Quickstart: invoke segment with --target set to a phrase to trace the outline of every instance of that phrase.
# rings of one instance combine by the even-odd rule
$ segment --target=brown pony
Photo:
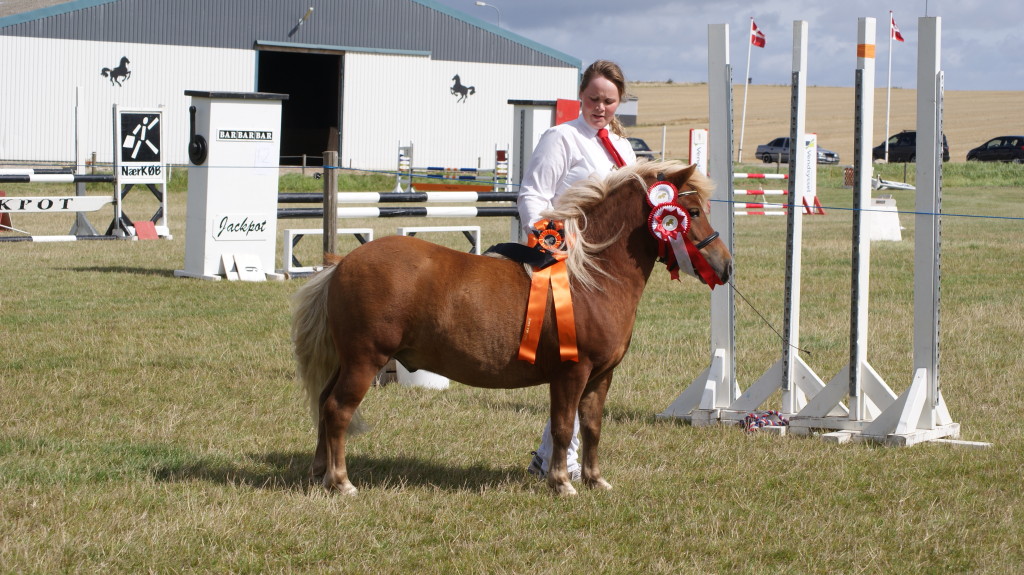
[[[318,429],[318,440],[311,472],[326,488],[356,494],[345,467],[346,434],[377,373],[393,357],[410,370],[425,369],[473,387],[512,388],[549,384],[553,453],[547,480],[556,494],[575,495],[567,471],[566,456],[575,414],[579,413],[582,439],[582,482],[589,487],[611,489],[597,465],[602,413],[613,372],[628,350],[640,298],[660,252],[658,242],[648,230],[647,188],[661,175],[681,190],[678,202],[690,216],[689,240],[696,246],[715,235],[707,218],[712,183],[693,168],[674,162],[644,162],[612,172],[604,181],[589,180],[565,192],[545,217],[564,221],[569,254],[566,262],[570,279],[580,361],[561,361],[551,294],[534,364],[517,359],[531,282],[523,265],[506,259],[466,254],[411,237],[391,236],[369,241],[309,280],[294,296],[292,335],[299,377],[309,398]],[[700,251],[722,283],[729,280],[732,257],[723,241],[713,238]]]

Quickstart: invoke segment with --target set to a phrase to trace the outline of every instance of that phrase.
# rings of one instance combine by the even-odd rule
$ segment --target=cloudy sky
[[[751,16],[767,39],[765,48],[753,48],[749,73],[755,84],[788,84],[791,69],[793,20],[808,21],[808,86],[853,86],[858,17],[876,18],[877,47],[876,83],[880,86],[887,84],[889,11],[894,10],[894,18],[906,42],[892,44],[892,87],[916,88],[917,33],[919,16],[938,16],[942,18],[942,61],[946,90],[1001,90],[1024,91],[1024,0],[732,0],[486,0],[493,7],[476,5],[474,0],[433,0],[487,24],[500,24],[502,28],[582,60],[584,66],[601,57],[619,62],[630,81],[702,82],[706,80],[707,24],[729,24],[733,78],[741,83],[747,64],[747,39]]]

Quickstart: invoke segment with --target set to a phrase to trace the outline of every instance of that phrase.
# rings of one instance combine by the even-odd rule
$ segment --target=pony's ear
[[[683,186],[692,176],[696,168],[696,164],[691,165],[683,168],[671,174],[669,178],[671,182],[677,189],[682,190]]]

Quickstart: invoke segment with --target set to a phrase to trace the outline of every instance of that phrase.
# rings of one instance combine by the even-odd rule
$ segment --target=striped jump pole
[[[734,212],[736,216],[747,215],[782,216],[786,215],[787,204],[777,203],[738,202],[734,204]]]
[[[464,188],[473,191],[506,192],[509,184],[509,162],[508,151],[495,148],[494,159],[494,167],[491,181],[480,180],[482,173],[486,171],[480,168],[436,166],[422,166],[418,167],[414,165],[414,148],[412,142],[407,146],[402,146],[399,142],[398,155],[398,163],[396,175],[396,185],[392,193],[410,193],[418,191],[442,191],[450,189]],[[441,180],[448,183],[413,183],[414,178]]]
[[[53,172],[30,169],[0,169],[0,183],[112,183],[116,181],[116,177],[111,174],[79,174],[59,172]]]
[[[27,241],[38,242],[63,242],[90,239],[118,239],[115,235],[81,234],[53,235],[34,235],[15,226],[13,215],[18,214],[39,214],[64,213],[77,216],[82,212],[97,211],[111,204],[117,205],[119,199],[115,193],[110,195],[40,196],[8,196],[0,197],[0,214],[4,215],[5,226],[2,230],[22,233],[22,236],[0,236],[0,241],[7,242]],[[76,174],[64,169],[0,168],[0,183],[71,183],[75,184],[96,183],[116,183],[116,176],[109,174]]]
[[[359,207],[338,207],[337,212],[338,219],[415,217],[442,218],[508,217],[518,217],[518,208],[514,206],[504,207],[446,206],[404,207],[383,207],[361,206]],[[280,208],[277,213],[278,219],[301,219],[322,218],[324,213],[322,208]]]
[[[441,203],[466,202],[504,202],[515,203],[518,194],[510,192],[419,192],[389,193],[365,192],[344,192],[336,194],[338,204],[420,203],[432,202]],[[337,209],[338,218],[438,217],[515,217],[519,214],[515,205],[499,207],[478,207],[470,206],[432,207],[341,207]],[[323,217],[323,207],[318,208],[278,208],[278,219],[298,219]],[[287,193],[279,195],[279,203],[323,203],[323,195],[312,193]]]
[[[337,203],[342,204],[367,204],[386,203],[431,202],[445,203],[452,202],[516,202],[519,194],[511,192],[409,192],[397,193],[359,192],[342,192],[337,194]],[[323,195],[315,193],[284,193],[279,195],[279,203],[322,203]]]
[[[733,173],[733,179],[752,179],[789,180],[789,174],[776,174],[754,173]]]
[[[763,196],[788,195],[788,190],[753,190],[749,189],[747,190],[734,190],[734,195]]]
[[[337,232],[353,233],[362,243],[366,241],[366,228],[338,230],[336,225],[330,226],[338,219],[421,218],[460,218],[503,217],[518,218],[517,193],[511,192],[476,191],[397,191],[385,193],[371,192],[338,192],[336,178],[324,177],[324,193],[278,193],[277,219],[323,219],[324,253],[334,253]],[[426,227],[407,227],[408,235],[423,232],[462,231],[474,244],[476,253],[480,252],[479,226],[430,226]],[[285,258],[286,272],[298,271],[301,265],[295,260],[291,250],[302,236],[320,231],[305,228],[283,230],[290,239]],[[412,204],[429,202],[438,204],[461,203],[504,203],[509,205],[497,206],[439,205],[422,206],[404,205],[373,205],[378,204]],[[318,204],[317,208],[280,207],[284,204]],[[335,217],[325,216],[325,207],[329,207],[328,215],[333,211]],[[512,229],[518,229],[517,223]]]
[[[746,203],[741,201],[734,201],[733,208],[736,216],[777,215],[786,215],[785,204]],[[788,180],[789,174],[741,173],[733,173],[733,180]],[[778,189],[745,189],[743,190],[733,190],[734,196],[784,196],[789,194],[788,190]]]

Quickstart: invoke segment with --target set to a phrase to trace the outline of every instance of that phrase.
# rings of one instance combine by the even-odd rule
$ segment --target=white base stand
[[[449,380],[443,376],[424,370],[417,370],[413,372],[408,371],[402,363],[396,361],[396,368],[397,380],[399,384],[404,386],[443,390],[449,388]]]

